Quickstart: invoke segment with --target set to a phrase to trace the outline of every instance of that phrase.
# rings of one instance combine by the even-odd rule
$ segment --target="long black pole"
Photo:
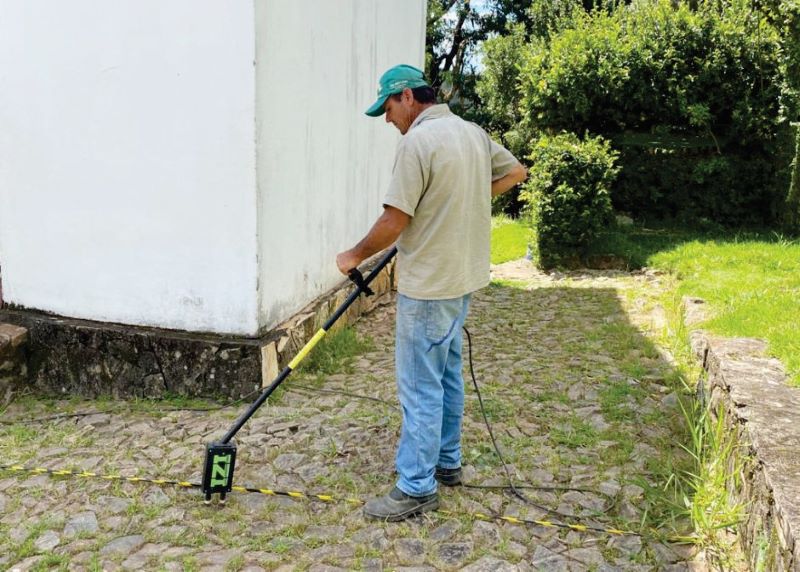
[[[301,350],[288,366],[284,368],[270,385],[261,393],[257,399],[236,421],[221,440],[223,444],[230,442],[240,429],[284,380],[288,377],[298,364],[361,294],[365,292],[371,293],[368,286],[397,253],[396,247],[392,247],[371,271],[367,277],[362,279],[359,272],[351,273],[351,279],[357,284],[356,288],[326,322],[323,326],[315,335]]]

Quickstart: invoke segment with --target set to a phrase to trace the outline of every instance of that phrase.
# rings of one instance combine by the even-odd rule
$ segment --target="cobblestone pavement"
[[[661,319],[651,311],[660,285],[659,275],[602,271],[542,275],[521,260],[494,268],[496,283],[475,295],[468,325],[473,337],[475,370],[495,434],[516,481],[556,489],[524,491],[540,508],[525,504],[502,490],[455,488],[441,490],[441,511],[396,524],[367,522],[356,505],[234,493],[225,507],[202,504],[200,491],[126,482],[0,473],[0,568],[15,570],[48,569],[91,570],[456,570],[696,570],[705,568],[690,548],[645,536],[618,536],[477,520],[469,515],[477,512],[640,530],[640,524],[669,526],[672,513],[664,486],[679,467],[681,434],[674,373],[645,333]],[[364,498],[387,491],[393,483],[393,455],[400,424],[395,395],[392,346],[393,308],[388,304],[360,321],[357,333],[372,340],[372,348],[356,358],[352,372],[315,379],[310,374],[293,376],[238,435],[237,484]],[[203,444],[221,436],[244,406],[214,411],[159,411],[159,404],[76,401],[58,402],[27,399],[8,408],[4,420],[32,420],[0,426],[1,461],[37,466],[200,481]],[[467,393],[464,433],[465,478],[470,484],[503,485],[507,480],[493,451],[471,383]],[[114,409],[89,416],[40,422],[33,419],[62,410],[81,411]],[[339,390],[369,396],[387,403],[327,392]],[[300,390],[299,385],[314,385],[325,392]]]

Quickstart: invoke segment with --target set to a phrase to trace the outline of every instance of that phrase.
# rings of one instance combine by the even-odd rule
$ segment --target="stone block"
[[[28,354],[27,350],[28,332],[26,328],[8,323],[0,323],[0,407],[7,405],[13,398],[14,394],[27,385],[28,369]]]
[[[277,377],[280,371],[278,361],[277,342],[271,342],[261,347],[261,364],[262,368],[261,381],[261,387],[266,387]]]
[[[17,348],[27,341],[28,332],[26,328],[6,323],[0,323],[0,347],[4,346],[12,350]]]
[[[708,320],[710,316],[710,312],[703,299],[689,296],[684,296],[682,299],[683,312],[684,316],[684,323],[690,327]]]

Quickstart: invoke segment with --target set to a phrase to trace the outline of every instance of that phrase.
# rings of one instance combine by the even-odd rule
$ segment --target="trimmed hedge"
[[[546,268],[562,265],[571,265],[585,254],[588,246],[600,230],[608,226],[613,218],[609,189],[619,169],[614,164],[616,157],[608,142],[600,137],[586,137],[582,142],[575,134],[565,133],[554,137],[545,136],[536,141],[529,158],[532,165],[529,178],[519,197],[528,205],[525,210],[534,232],[533,250],[539,266]]]

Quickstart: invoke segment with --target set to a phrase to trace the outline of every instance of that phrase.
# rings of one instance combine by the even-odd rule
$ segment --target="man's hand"
[[[338,254],[336,257],[336,263],[340,272],[346,276],[348,275],[350,270],[357,267],[363,260],[351,249]]]

